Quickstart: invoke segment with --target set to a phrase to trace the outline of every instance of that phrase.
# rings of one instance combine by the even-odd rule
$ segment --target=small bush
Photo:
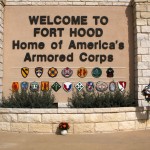
[[[47,92],[39,92],[41,93],[35,92],[25,92],[27,91],[16,92],[14,93],[6,99],[7,98],[3,98],[2,101],[1,107],[8,108],[52,108],[53,106],[53,105],[55,98],[53,94],[51,92],[51,90]]]
[[[137,101],[135,101],[133,95],[132,95],[128,92],[121,93],[120,91],[117,91],[113,93],[112,92],[100,93],[91,93],[83,91],[82,93],[80,92],[74,92],[72,98],[69,98],[69,105],[70,107],[79,108],[100,108],[117,107],[133,107],[137,106]]]

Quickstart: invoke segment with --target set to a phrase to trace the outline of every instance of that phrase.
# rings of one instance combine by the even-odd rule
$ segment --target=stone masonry
[[[111,6],[129,6],[133,7],[134,19],[134,33],[135,49],[134,47],[135,55],[135,94],[136,98],[139,102],[139,106],[148,106],[149,104],[145,101],[143,96],[141,95],[141,91],[144,87],[146,85],[150,82],[150,0],[0,0],[0,100],[2,97],[2,89],[3,69],[3,22],[4,10],[5,6],[24,5],[24,6],[28,5],[32,5],[35,6],[40,5],[45,6],[43,5],[57,6],[61,5],[76,6],[106,6],[104,5]]]
[[[123,108],[106,108],[76,109],[65,108],[53,109],[21,109],[1,108],[0,111],[0,131],[14,132],[47,133],[53,134],[58,133],[59,133],[58,127],[59,123],[64,121],[69,123],[70,127],[69,131],[68,129],[69,134],[90,134],[94,133],[113,132],[127,131],[144,130],[150,129],[150,118],[149,120],[150,113],[150,109],[148,106],[147,108],[141,107],[133,108],[135,107],[125,107]]]

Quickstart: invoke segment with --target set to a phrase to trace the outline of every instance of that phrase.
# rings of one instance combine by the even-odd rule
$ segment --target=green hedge
[[[54,106],[53,104],[55,99],[54,95],[51,92],[51,90],[47,92],[39,92],[41,93],[35,92],[25,92],[27,91],[16,92],[14,93],[6,99],[7,98],[3,98],[2,101],[1,107],[8,108],[53,108]]]
[[[72,98],[69,98],[69,105],[70,107],[79,108],[101,108],[118,107],[134,107],[138,106],[138,102],[134,100],[134,99],[133,95],[128,92],[124,92],[122,93],[119,91],[114,92],[98,93],[91,92],[93,93],[82,91],[84,92],[80,92],[76,91],[78,92],[74,92]]]

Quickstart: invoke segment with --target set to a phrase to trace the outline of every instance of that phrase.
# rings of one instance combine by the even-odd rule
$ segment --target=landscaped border
[[[0,131],[15,132],[23,132],[34,133],[32,132],[41,133],[47,133],[54,134],[58,133],[58,126],[60,122],[64,121],[69,123],[71,127],[69,130],[70,135],[71,134],[92,134],[106,132],[115,132],[126,131],[145,130],[150,129],[150,117],[149,119],[150,111],[150,107],[121,107],[117,108],[97,108],[77,109],[69,108],[47,109],[28,109],[6,108],[1,108],[0,111]]]

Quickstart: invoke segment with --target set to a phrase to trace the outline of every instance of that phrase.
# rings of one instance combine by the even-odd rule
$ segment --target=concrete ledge
[[[143,130],[150,129],[150,107],[119,107],[117,108],[89,108],[84,109],[70,108],[47,109],[32,109],[4,108],[0,108],[0,131],[17,132],[27,132],[44,133],[48,133],[53,134],[58,133],[58,126],[60,122],[67,122],[70,124],[70,128],[68,132],[70,134],[85,134],[107,132],[115,132],[133,130]]]

